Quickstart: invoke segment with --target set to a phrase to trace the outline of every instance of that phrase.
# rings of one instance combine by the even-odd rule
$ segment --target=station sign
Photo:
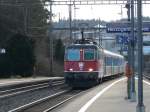
[[[128,46],[123,45],[125,46],[122,47],[122,51],[128,51]]]
[[[130,23],[128,22],[119,23],[117,22],[112,22],[114,23],[110,23],[106,24],[106,29],[107,33],[127,33],[131,31]],[[143,22],[143,24],[142,31],[145,32],[150,32],[150,22]],[[137,29],[137,24],[135,24],[135,28],[134,30],[136,33]]]
[[[128,36],[121,35],[117,35],[116,38],[116,43],[118,44],[122,44],[127,45],[129,41],[129,40]]]

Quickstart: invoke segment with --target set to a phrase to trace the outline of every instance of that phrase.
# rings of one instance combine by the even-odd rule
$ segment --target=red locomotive
[[[122,74],[124,70],[124,57],[118,54],[116,54],[106,50],[92,42],[84,40],[66,47],[65,52],[64,64],[65,80],[67,84],[73,87],[86,87],[91,86],[97,84],[105,77],[111,76],[113,75]]]

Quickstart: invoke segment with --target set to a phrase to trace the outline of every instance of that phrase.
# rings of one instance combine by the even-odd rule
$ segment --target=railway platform
[[[108,83],[103,85],[103,84],[97,87],[93,90],[79,97],[78,97],[71,102],[51,112],[136,112],[136,108],[138,99],[136,98],[137,102],[132,102],[124,97],[128,96],[127,95],[127,79],[125,78],[121,78],[121,79],[109,82]],[[143,85],[144,91],[143,90],[144,98],[145,112],[150,112],[150,81],[146,80],[148,81],[144,81]],[[137,78],[136,80],[136,96],[137,98]]]
[[[104,88],[106,91],[105,90],[102,94],[102,90],[101,92],[97,94],[97,100],[95,100],[89,108],[87,108],[86,112],[136,112],[136,108],[138,99],[137,92],[138,88],[137,82],[137,78],[136,81],[136,102],[132,102],[132,101],[125,98],[127,95],[127,81],[128,80],[124,79],[122,80],[121,80],[112,84],[112,85],[106,87],[106,89]],[[150,112],[150,82],[148,81],[144,81],[143,84],[144,92],[143,90],[144,98],[144,104],[146,107],[146,111],[144,112]],[[90,102],[89,102],[81,108],[79,112],[85,112],[81,110],[85,110],[87,104],[90,104]],[[92,101],[91,99],[90,101]],[[96,99],[96,96],[95,97]],[[93,99],[94,101],[94,98]]]

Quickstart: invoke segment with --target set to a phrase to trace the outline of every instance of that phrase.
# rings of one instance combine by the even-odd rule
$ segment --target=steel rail
[[[18,112],[25,111],[31,108],[31,111],[34,107],[36,110],[36,105],[40,104],[40,105],[45,103],[47,101],[53,99],[51,98],[56,98],[64,94],[65,95],[68,97],[64,99],[66,100],[61,101],[60,100],[58,104],[57,102],[54,106],[51,106],[46,109],[42,109],[42,112],[48,112],[67,102],[79,95],[89,90],[83,91],[79,91],[79,90],[74,93],[73,91],[75,90],[73,90],[67,89],[69,90],[65,90],[61,92],[59,92],[53,95],[40,99],[25,105],[19,107],[11,110],[7,112]],[[69,94],[70,95],[71,92],[73,92],[73,95],[70,96],[67,96]],[[93,89],[92,87],[90,90]]]
[[[39,87],[32,89],[21,91],[15,92],[13,93],[0,96],[0,100],[2,98],[14,97],[13,96],[21,94],[28,92],[33,91],[40,89],[42,89],[47,87],[49,86],[41,86],[43,87]]]
[[[68,98],[57,104],[43,111],[44,112],[48,112],[52,110],[65,103],[69,101],[82,93],[85,92],[85,91],[81,92],[80,92]]]
[[[65,93],[71,90],[65,90],[60,92],[59,92],[55,94],[42,98],[33,102],[27,104],[14,109],[7,111],[10,112],[17,112],[22,111],[35,105],[43,102],[47,100],[57,96]]]
[[[80,95],[87,92],[92,90],[96,87],[100,85],[98,85],[93,88],[88,89],[84,91],[81,91],[77,90],[79,91],[74,90],[66,92],[67,93],[63,95],[65,96],[56,97],[57,99],[56,98],[56,102],[57,100],[58,99],[63,98],[65,98],[61,101],[59,101],[55,104],[54,105],[52,104],[51,106],[47,106],[47,108],[44,107],[44,108],[39,111],[44,112],[48,112],[53,110],[67,102]],[[17,112],[21,112],[22,111],[27,112],[25,111],[29,112],[27,111],[33,111],[39,109],[37,108],[42,106],[40,105],[45,105],[46,107],[46,103],[50,101],[45,102],[47,101],[38,103],[39,105],[40,106],[34,105],[30,106],[23,109],[24,110],[16,111]],[[51,99],[46,99],[49,100]],[[71,93],[73,94],[70,94]]]
[[[0,95],[3,94],[7,93],[8,92],[12,92],[18,90],[22,90],[23,89],[35,87],[45,85],[49,84],[48,83],[45,83],[41,84],[37,84],[30,86],[21,87],[12,89],[4,90],[5,91],[0,91]]]
[[[1,96],[0,95],[0,100],[2,98],[13,97],[11,96],[22,94],[27,92],[34,91],[40,89],[46,88],[50,87],[57,86],[65,84],[64,81],[57,81],[54,83],[53,81],[50,85],[49,83],[37,84],[30,86],[23,87],[12,89],[7,90],[3,91],[0,92]],[[10,93],[11,92],[13,93]],[[4,94],[5,93],[7,94]]]
[[[30,103],[24,105],[14,109],[7,111],[10,112],[17,112],[26,111],[27,109],[27,112],[29,108],[29,111],[31,107],[31,111],[34,107],[35,109],[37,108],[33,106],[37,106],[39,103],[39,105],[43,105],[43,103],[45,103],[47,101],[52,99],[53,98],[57,98],[57,96],[60,96],[61,99],[62,96],[60,95],[64,95],[63,94],[66,96],[65,97],[67,96],[68,97],[63,100],[58,103],[57,103],[54,105],[50,107],[49,105],[48,108],[44,109],[43,110],[42,108],[43,112],[48,112],[67,102],[79,95],[82,95],[80,94],[85,93],[92,90],[98,86],[100,85],[98,85],[93,88],[88,89],[84,91],[79,91],[73,92],[75,91],[68,89],[69,90],[65,90],[61,92],[59,92],[53,95],[40,99]],[[71,92],[75,93],[71,96],[69,96],[67,95],[70,95]],[[65,94],[64,93],[67,93]]]

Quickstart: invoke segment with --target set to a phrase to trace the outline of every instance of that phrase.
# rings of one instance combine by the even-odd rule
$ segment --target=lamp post
[[[131,99],[131,78],[128,78],[127,83],[127,99]],[[126,6],[125,6],[127,9],[128,23],[129,21],[128,26],[130,26],[130,1],[128,0]],[[131,58],[131,53],[130,48],[131,48],[130,44],[130,40],[129,39],[128,48],[128,63],[130,67],[131,63],[130,64],[131,61],[130,56]],[[128,36],[130,36],[129,33]]]
[[[74,26],[76,29],[76,10],[80,8],[77,8],[74,4]]]
[[[50,9],[49,20],[49,34],[50,48],[50,75],[53,75],[53,36],[51,34],[52,30],[51,26],[52,28],[51,22],[52,24],[52,3],[50,0],[49,11]]]
[[[72,7],[71,0],[70,0],[69,9],[69,21],[70,33],[70,42],[72,42]]]
[[[129,43],[131,48],[131,68],[132,72],[131,81],[131,101],[134,102],[136,101],[136,97],[135,86],[135,81],[134,66],[135,59],[134,56],[134,46],[135,42],[133,41],[135,41],[134,37],[135,39],[134,34],[134,0],[131,0],[131,38]]]

